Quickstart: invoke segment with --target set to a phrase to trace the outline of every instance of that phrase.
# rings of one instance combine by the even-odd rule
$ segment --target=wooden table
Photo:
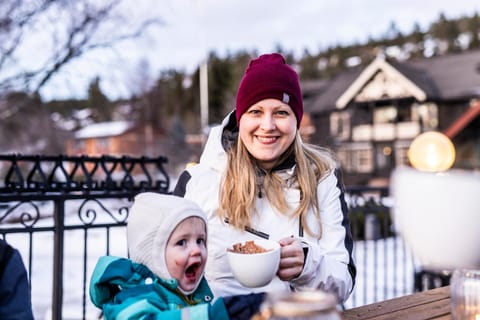
[[[450,287],[446,286],[439,288],[430,290],[400,297],[359,307],[345,310],[343,313],[343,320],[364,319],[397,319],[401,320],[410,319],[420,320],[431,319],[452,320],[450,305]]]

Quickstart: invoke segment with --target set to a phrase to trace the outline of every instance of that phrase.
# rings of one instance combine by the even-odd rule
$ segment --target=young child
[[[213,295],[204,277],[204,271],[207,255],[207,223],[205,214],[195,203],[179,197],[148,192],[137,195],[131,208],[127,228],[127,239],[130,259],[110,256],[101,257],[97,263],[90,281],[90,297],[93,303],[102,310],[105,319],[229,319],[223,298],[219,298],[212,304]]]

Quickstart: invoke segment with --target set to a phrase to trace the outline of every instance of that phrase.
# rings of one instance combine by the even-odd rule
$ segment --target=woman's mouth
[[[256,136],[257,140],[261,143],[267,144],[274,143],[277,139],[277,137],[275,136]]]

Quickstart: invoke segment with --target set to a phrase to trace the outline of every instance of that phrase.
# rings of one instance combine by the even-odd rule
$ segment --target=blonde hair
[[[319,181],[335,168],[335,161],[330,151],[324,148],[303,143],[298,131],[291,147],[277,160],[277,165],[281,163],[293,155],[296,163],[294,175],[294,181],[287,182],[283,177],[274,171],[265,171],[258,166],[254,158],[250,155],[240,139],[235,142],[227,152],[228,157],[227,166],[220,185],[219,198],[220,206],[218,214],[223,218],[228,220],[229,224],[239,229],[243,229],[250,226],[252,214],[258,214],[255,205],[257,194],[263,190],[273,207],[283,214],[287,214],[291,211],[285,199],[283,190],[287,187],[297,187],[300,192],[300,205],[291,213],[291,217],[299,217],[302,226],[309,235],[320,238],[322,234],[320,219],[321,214],[318,205],[317,188]],[[318,234],[314,233],[306,222],[307,210],[311,208],[319,222],[320,230]],[[261,176],[265,174],[263,182]]]

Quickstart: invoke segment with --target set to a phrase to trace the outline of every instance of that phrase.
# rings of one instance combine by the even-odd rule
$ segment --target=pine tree
[[[112,121],[112,106],[109,100],[103,93],[100,87],[100,78],[96,77],[90,84],[88,91],[87,107],[95,111],[95,115],[96,121]]]

